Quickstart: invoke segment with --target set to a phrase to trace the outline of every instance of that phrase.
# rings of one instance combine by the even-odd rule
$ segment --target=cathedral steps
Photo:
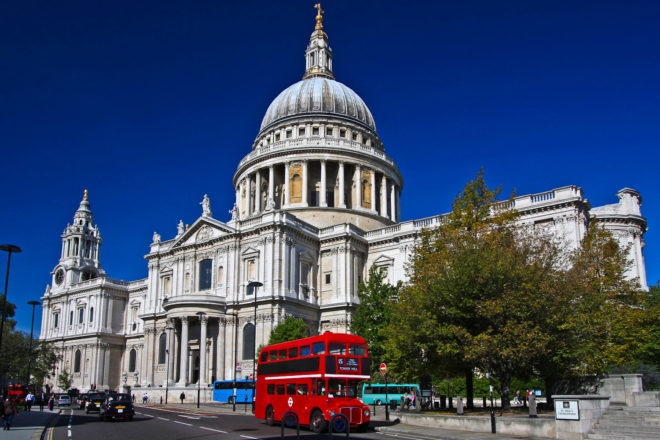
[[[597,440],[660,439],[660,408],[611,406],[600,419],[592,431],[587,435],[586,439]]]

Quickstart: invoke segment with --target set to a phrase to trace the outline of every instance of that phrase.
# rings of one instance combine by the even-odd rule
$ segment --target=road
[[[238,412],[234,414],[216,414],[188,412],[176,412],[154,408],[136,407],[136,414],[133,421],[102,422],[97,413],[87,414],[77,409],[63,409],[54,427],[44,440],[175,440],[184,439],[247,440],[278,439],[281,434],[281,427],[277,425],[272,427],[265,424],[264,420],[257,420],[251,415]],[[382,440],[389,435],[371,431],[364,433],[351,433],[350,437],[362,440]],[[328,439],[328,434],[316,435],[305,428],[301,427],[300,438],[306,440]],[[296,440],[296,429],[285,428],[284,433],[288,440]],[[334,435],[337,440],[345,439],[345,433]]]

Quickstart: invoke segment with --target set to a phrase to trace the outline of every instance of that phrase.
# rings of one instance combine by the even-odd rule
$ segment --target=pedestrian
[[[4,395],[1,399],[0,397],[0,423],[2,426],[4,431],[5,427],[5,421],[4,402]]]
[[[53,411],[54,407],[54,397],[55,396],[51,395],[48,403],[48,407],[50,411]]]
[[[13,419],[15,415],[19,412],[15,398],[11,400],[6,399],[4,405],[4,413],[5,417],[4,430],[10,430]]]
[[[132,403],[135,403],[136,398],[134,393],[133,395],[132,393]]]
[[[147,392],[145,392],[142,397],[143,404],[146,404],[148,401],[148,396]]]
[[[43,411],[44,404],[46,399],[46,395],[42,392],[40,396],[39,401],[40,411]]]
[[[514,400],[518,405],[522,405],[520,389],[515,392],[515,396]]]
[[[25,398],[25,405],[26,411],[31,411],[31,408],[34,402],[35,397],[33,393],[29,391]]]
[[[529,389],[526,389],[526,394],[524,404],[524,406],[527,406],[527,402],[529,401],[530,391]]]
[[[182,392],[179,397],[181,401],[181,404],[185,403],[184,402],[185,397],[185,393],[183,392]]]

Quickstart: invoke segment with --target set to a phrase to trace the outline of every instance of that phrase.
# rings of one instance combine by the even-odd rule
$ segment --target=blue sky
[[[201,213],[200,200],[208,193],[216,219],[227,221],[234,197],[232,177],[241,158],[249,152],[268,104],[281,90],[300,79],[304,70],[304,51],[315,22],[314,1],[173,1],[36,1],[5,2],[0,24],[0,144],[3,165],[1,194],[0,243],[18,244],[24,251],[12,258],[8,299],[18,304],[19,328],[30,330],[30,307],[25,302],[41,297],[59,257],[62,231],[71,220],[86,187],[103,239],[101,263],[110,277],[133,281],[147,276],[146,255],[154,230],[167,239],[174,236],[179,219],[192,224]],[[660,241],[655,226],[660,214],[660,194],[656,173],[660,132],[660,1],[482,1],[472,0],[434,1],[330,0],[323,3],[325,27],[333,50],[336,79],[354,89],[370,107],[387,152],[397,163],[404,178],[402,217],[406,220],[448,212],[455,196],[483,165],[487,183],[524,195],[567,185],[580,185],[593,206],[616,202],[616,191],[627,186],[639,190],[643,198],[642,212],[649,220],[645,252],[649,285],[660,279]],[[7,254],[1,253],[0,278],[4,285]]]

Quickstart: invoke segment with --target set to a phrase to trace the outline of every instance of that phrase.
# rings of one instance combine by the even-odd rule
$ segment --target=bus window
[[[317,342],[313,344],[312,349],[312,355],[318,355],[325,354],[325,343],[323,342]]]
[[[268,353],[264,351],[263,350],[260,356],[260,362],[265,362],[267,359]]]
[[[328,354],[337,355],[345,355],[346,353],[346,348],[345,344],[331,343],[328,346]]]
[[[363,394],[373,394],[373,388],[370,386],[364,387]]]
[[[298,388],[297,389],[298,395],[307,395],[308,393],[308,388],[307,384],[298,384]]]
[[[294,383],[287,383],[286,386],[286,394],[289,395],[295,395],[296,393],[296,384]]]
[[[273,350],[274,351],[270,351],[269,357],[269,361],[273,361],[276,360],[277,352]]]
[[[328,379],[328,397],[346,397],[346,379]]]
[[[296,347],[289,349],[288,357],[290,358],[294,358],[298,357],[298,348]]]
[[[308,345],[301,347],[300,352],[300,356],[302,357],[311,355],[310,354],[310,346]]]
[[[276,386],[277,394],[280,395],[284,395],[285,393],[285,386],[283,385],[278,385]]]
[[[349,347],[349,355],[358,356],[365,356],[366,354],[366,350],[365,346],[361,345],[357,345],[351,344]]]
[[[324,396],[325,394],[325,384],[323,379],[319,379],[317,382],[317,388],[318,396]]]
[[[272,395],[276,394],[275,393],[275,385],[273,384],[268,384],[267,387],[267,394]]]
[[[218,382],[217,381],[214,385],[214,389],[221,389],[221,384]]]
[[[287,350],[285,349],[281,350],[279,350],[278,355],[278,359],[286,359]]]
[[[358,388],[360,380],[354,380],[348,379],[347,382],[347,396],[350,397],[356,397],[358,394]]]

